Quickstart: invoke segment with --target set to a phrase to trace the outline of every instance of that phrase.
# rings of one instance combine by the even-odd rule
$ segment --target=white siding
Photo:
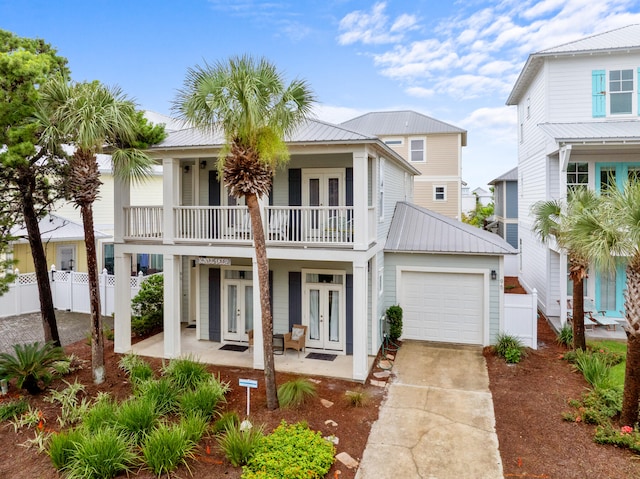
[[[386,239],[395,208],[396,202],[405,200],[405,181],[404,170],[392,161],[386,160],[384,172],[384,219],[378,222],[378,242],[384,243]]]

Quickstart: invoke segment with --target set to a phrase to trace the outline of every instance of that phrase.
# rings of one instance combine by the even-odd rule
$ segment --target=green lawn
[[[613,352],[622,354],[626,359],[626,351],[627,347],[626,342],[611,340],[600,340],[598,341],[589,341],[588,345],[595,350],[601,349],[605,349]],[[618,385],[623,388],[624,384],[624,378],[625,374],[626,360],[623,360],[622,362],[612,368],[610,374],[611,379]]]

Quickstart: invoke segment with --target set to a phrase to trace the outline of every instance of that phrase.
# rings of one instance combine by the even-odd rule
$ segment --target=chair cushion
[[[293,329],[292,327],[291,340],[294,341],[298,341],[304,334],[304,329],[302,328],[298,328],[294,327]]]

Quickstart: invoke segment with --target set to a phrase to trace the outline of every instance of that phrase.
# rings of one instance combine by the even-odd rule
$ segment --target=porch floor
[[[353,372],[353,356],[339,355],[332,361],[309,359],[304,357],[311,352],[330,353],[330,351],[314,350],[307,349],[299,355],[295,350],[287,350],[284,355],[274,354],[275,366],[276,371],[313,376],[332,377],[351,380]],[[196,328],[187,328],[183,326],[181,330],[181,351],[183,355],[193,355],[201,362],[223,366],[239,367],[253,369],[253,347],[243,352],[228,351],[219,349],[224,343],[196,339]],[[136,355],[160,358],[164,357],[163,332],[132,345],[132,350]],[[368,371],[372,367],[375,357],[368,355]]]
[[[626,341],[626,334],[622,326],[627,322],[624,318],[614,318],[617,320],[618,324],[614,330],[609,330],[603,326],[597,326],[591,329],[585,329],[585,336],[587,340],[613,340]],[[557,333],[561,328],[561,322],[559,317],[555,316],[549,316],[548,319],[551,325]]]

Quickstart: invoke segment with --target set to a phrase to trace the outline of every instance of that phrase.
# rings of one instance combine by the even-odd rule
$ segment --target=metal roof
[[[405,202],[397,202],[394,214],[385,246],[385,251],[392,252],[436,253],[451,254],[498,255],[517,254],[516,250],[499,236],[453,219],[444,216],[427,209]]]
[[[442,133],[460,133],[463,137],[463,146],[466,146],[466,130],[457,127],[414,111],[406,110],[404,111],[393,111],[371,112],[341,123],[340,126],[353,130],[362,132],[366,134],[379,136],[402,135],[437,134]]]
[[[517,175],[518,169],[519,168],[515,167],[514,168],[494,179],[490,182],[487,184],[493,185],[498,182],[507,181],[517,181],[518,177]]]
[[[46,214],[39,222],[39,230],[43,241],[67,241],[84,240],[84,229],[83,225],[59,216],[52,214]],[[28,242],[28,233],[25,226],[13,228],[10,235],[19,238],[15,243],[24,243]],[[104,238],[108,238],[111,236],[98,230],[94,230],[96,239]]]
[[[507,100],[506,105],[517,105],[521,96],[541,67],[546,57],[553,57],[565,55],[573,56],[580,55],[607,54],[622,51],[636,50],[640,49],[640,25],[634,24],[613,30],[590,36],[571,42],[530,54]]]
[[[587,122],[565,123],[544,123],[538,125],[543,131],[552,137],[558,142],[593,142],[597,143],[614,142],[640,142],[640,120],[621,120],[619,121]]]

